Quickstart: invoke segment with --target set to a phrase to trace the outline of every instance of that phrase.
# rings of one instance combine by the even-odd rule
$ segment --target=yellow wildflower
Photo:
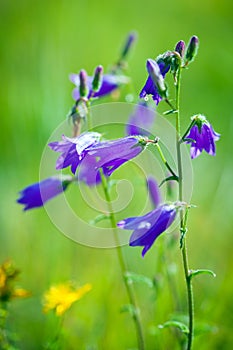
[[[21,288],[17,288],[14,286],[15,282],[16,279],[20,272],[14,265],[12,261],[11,260],[7,260],[1,264],[0,267],[0,302],[2,301],[7,302],[11,300],[13,298],[18,298],[27,297],[31,294],[29,292]]]
[[[12,293],[11,297],[14,298],[23,298],[28,297],[32,294],[30,292],[22,288],[15,288]]]
[[[1,266],[0,268],[0,289],[2,289],[5,285],[6,281],[6,277],[7,277],[5,272],[3,268]]]
[[[86,284],[81,287],[77,288],[74,288],[71,283],[67,282],[69,283],[60,284],[55,286],[51,286],[49,290],[44,294],[44,306],[43,310],[45,313],[49,311],[54,309],[57,316],[61,316],[64,312],[70,308],[73,303],[80,299],[88,292],[92,289],[92,288],[91,284]]]

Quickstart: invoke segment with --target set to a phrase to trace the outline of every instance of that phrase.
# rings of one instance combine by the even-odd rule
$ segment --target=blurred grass
[[[183,76],[182,99],[182,117],[186,118],[198,112],[205,114],[223,136],[217,145],[217,158],[206,155],[193,162],[195,176],[193,202],[198,205],[190,217],[190,233],[188,240],[191,268],[211,268],[218,274],[216,279],[202,275],[194,281],[197,319],[218,328],[215,332],[197,337],[194,344],[196,349],[233,349],[232,323],[233,308],[232,297],[232,200],[233,196],[232,177],[232,149],[233,115],[232,110],[233,4],[226,0],[186,1],[182,0],[161,2],[148,1],[144,3],[132,1],[103,2],[89,1],[37,1],[22,0],[12,1],[2,0],[0,4],[1,80],[0,104],[1,108],[1,209],[0,260],[11,257],[22,271],[20,284],[33,292],[33,298],[12,303],[9,328],[19,333],[21,339],[19,343],[22,349],[40,349],[51,331],[53,320],[42,314],[40,304],[41,296],[50,284],[73,278],[81,283],[89,282],[93,284],[93,291],[71,309],[65,322],[66,336],[66,349],[131,349],[135,346],[133,326],[129,315],[119,313],[121,305],[128,302],[121,279],[115,251],[90,248],[76,244],[62,235],[49,220],[43,208],[24,214],[15,202],[18,191],[28,184],[38,181],[41,153],[51,133],[64,119],[72,103],[71,94],[72,86],[67,75],[83,67],[91,74],[96,65],[102,63],[106,69],[115,60],[127,32],[135,28],[139,34],[139,40],[129,61],[136,92],[140,90],[145,78],[145,60],[173,47],[178,40],[183,39],[187,41],[193,33],[200,37],[200,49],[197,59]],[[158,255],[164,241],[169,239],[161,237],[146,258],[142,261],[139,249],[123,248],[131,269],[150,276],[157,274],[161,284],[156,300],[153,291],[144,286],[137,286],[137,295],[144,312],[143,317],[148,349],[177,349],[175,339],[169,330],[155,331],[153,336],[149,331],[150,327],[166,321],[173,310],[173,303],[167,279],[162,273],[166,265],[174,262],[181,271],[179,250],[176,245],[166,253],[166,262],[161,262]],[[181,309],[185,312],[184,278],[174,275],[175,286],[180,294]]]

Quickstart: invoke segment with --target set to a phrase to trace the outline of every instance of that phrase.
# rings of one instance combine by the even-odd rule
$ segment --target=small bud
[[[99,66],[97,66],[94,73],[94,77],[92,83],[92,88],[93,92],[97,92],[99,91],[102,84],[103,72],[103,68],[100,64]]]
[[[128,36],[122,51],[121,58],[121,60],[125,59],[128,54],[130,51],[135,40],[136,40],[137,36],[136,32],[130,32]]]
[[[87,97],[88,93],[87,76],[87,75],[86,71],[82,69],[79,74],[80,83],[79,90],[81,99],[83,97]]]
[[[192,61],[193,61],[197,53],[199,45],[199,41],[197,36],[192,36],[188,45],[185,57],[186,63],[187,64]]]
[[[178,52],[182,59],[184,57],[185,47],[185,42],[182,40],[181,40],[176,44],[175,51]]]
[[[152,60],[153,59],[148,59],[147,62],[147,70],[149,74],[149,75],[153,81],[153,82],[156,86],[158,90],[158,92],[161,96],[162,97],[166,98],[167,96],[167,88],[165,84],[164,79],[161,73],[160,68],[156,61]]]

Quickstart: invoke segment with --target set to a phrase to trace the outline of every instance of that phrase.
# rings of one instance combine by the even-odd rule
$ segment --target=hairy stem
[[[133,312],[132,316],[135,323],[136,330],[137,334],[138,344],[138,350],[144,350],[145,348],[141,322],[139,314],[139,310],[137,305],[133,287],[131,282],[130,282],[125,278],[127,270],[126,263],[124,259],[123,254],[118,235],[116,219],[114,213],[108,188],[107,180],[102,173],[101,177],[102,179],[102,184],[109,212],[109,216],[113,232],[116,245],[117,253],[122,275],[125,285],[130,303],[133,307],[134,312]]]
[[[188,337],[187,350],[191,350],[192,346],[193,335],[194,317],[194,304],[193,297],[192,284],[189,269],[188,257],[186,245],[186,239],[184,235],[183,242],[181,250],[182,252],[182,258],[185,276],[186,285],[187,291],[188,307],[189,323],[189,330]],[[179,187],[179,201],[183,201],[183,183],[182,160],[181,154],[180,131],[180,114],[179,110],[180,90],[180,85],[181,69],[180,67],[177,75],[176,94],[176,111],[177,109],[176,118],[176,138],[177,160],[178,167]],[[184,223],[183,217],[183,213],[181,210],[180,215],[180,231],[182,235],[186,229],[186,219]]]

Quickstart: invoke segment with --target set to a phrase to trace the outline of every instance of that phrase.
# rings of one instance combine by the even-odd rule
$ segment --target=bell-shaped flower
[[[84,157],[86,153],[86,149],[94,144],[99,142],[101,134],[94,132],[86,132],[77,137],[73,138],[66,137],[64,134],[62,137],[63,141],[56,142],[52,142],[48,144],[51,149],[57,152],[61,152],[61,154],[57,160],[56,165],[56,169],[62,169],[70,166],[73,174],[75,174],[77,168],[81,161]]]
[[[129,82],[129,78],[123,75],[108,74],[104,74],[102,77],[101,83],[98,91],[93,91],[93,81],[94,77],[92,76],[88,76],[87,79],[87,85],[89,89],[89,92],[87,98],[94,97],[94,98],[101,97],[105,96],[110,94],[115,90],[121,85],[127,84]],[[73,95],[74,100],[78,100],[80,97],[80,79],[79,74],[72,74],[70,75],[70,79],[76,86],[76,87],[73,91],[72,97]]]
[[[67,189],[68,186],[73,180],[72,176],[66,175],[60,176],[62,177],[54,176],[46,179],[40,182],[31,185],[27,187],[20,192],[20,197],[17,202],[25,206],[24,211],[37,207],[40,207],[44,205],[44,203],[53,198]]]
[[[132,217],[121,221],[117,224],[119,228],[127,230],[134,230],[130,238],[129,245],[132,246],[144,246],[142,253],[143,258],[146,252],[150,249],[157,238],[162,233],[172,224],[175,219],[177,211],[177,206],[174,204],[163,204],[158,207],[145,215],[138,217]]]
[[[144,98],[148,95],[152,95],[152,97],[156,104],[157,106],[162,99],[161,93],[159,92],[158,88],[154,82],[150,74],[149,75],[144,86],[139,94],[140,98]],[[169,64],[164,60],[161,59],[156,62],[157,61],[154,61],[158,67],[159,67],[161,76],[160,79],[161,81],[161,77],[164,78],[166,74],[169,70],[170,68],[170,64]],[[154,60],[149,60],[152,61]]]
[[[126,134],[129,135],[135,135],[148,136],[151,134],[150,129],[151,129],[155,119],[155,112],[150,108],[149,108],[145,102],[139,102],[136,106],[136,107],[134,111],[129,118],[129,119],[126,126]]]
[[[197,115],[197,116],[192,117],[192,121],[195,121],[194,125],[191,128],[188,134],[185,138],[187,144],[191,144],[190,154],[192,159],[198,157],[204,149],[208,154],[209,154],[213,156],[217,153],[216,152],[215,142],[219,140],[220,136],[220,134],[216,133],[213,128],[211,124],[206,120],[205,116],[201,115]]]
[[[147,177],[147,186],[150,197],[150,199],[154,207],[154,208],[158,207],[158,206],[161,202],[161,195],[158,183],[157,182],[154,177],[150,175],[150,176]]]
[[[137,156],[144,148],[144,144],[140,142],[139,138],[133,136],[109,141],[104,141],[96,144],[86,149],[86,154],[81,163],[78,176],[78,180],[84,182],[89,186],[97,184],[101,182],[101,173],[106,176],[110,176],[116,169],[126,162]]]

